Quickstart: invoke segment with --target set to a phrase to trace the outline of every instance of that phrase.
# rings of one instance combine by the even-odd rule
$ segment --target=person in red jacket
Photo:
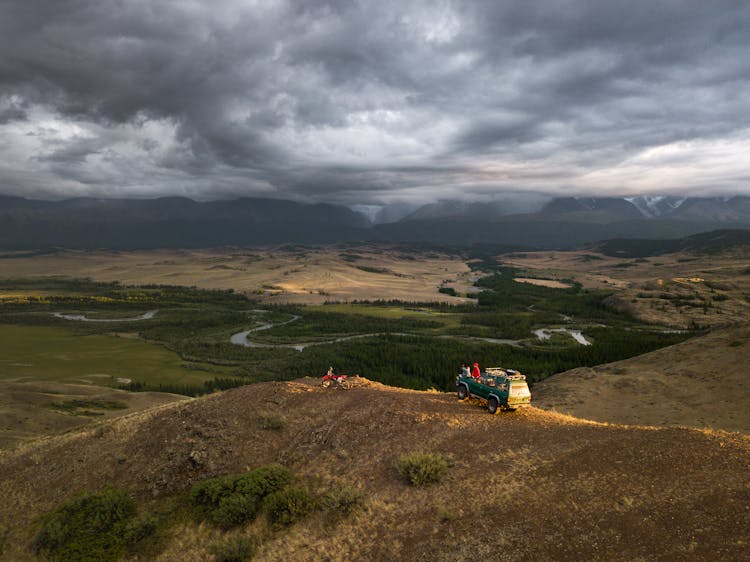
[[[476,361],[473,365],[472,371],[471,372],[471,376],[476,379],[479,379],[481,375],[479,365]]]

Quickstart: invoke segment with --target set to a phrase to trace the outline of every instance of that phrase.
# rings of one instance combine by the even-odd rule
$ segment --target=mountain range
[[[614,238],[637,239],[661,239],[678,238],[717,229],[750,228],[750,196],[728,197],[558,197],[543,203],[536,197],[504,198],[491,203],[443,201],[423,206],[394,222],[375,224],[364,214],[345,206],[328,204],[306,204],[285,200],[254,198],[200,202],[181,197],[167,197],[147,200],[79,198],[56,201],[36,200],[12,196],[0,196],[0,247],[7,250],[40,249],[53,247],[126,249],[166,247],[211,247],[237,245],[263,245],[285,243],[321,244],[340,242],[414,242],[455,245],[492,244],[528,248],[567,248]],[[380,216],[388,215],[387,206]]]

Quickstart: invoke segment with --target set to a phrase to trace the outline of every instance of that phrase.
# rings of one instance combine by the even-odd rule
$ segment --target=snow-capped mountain
[[[626,200],[630,202],[646,217],[653,218],[657,217],[668,216],[681,206],[686,201],[687,197],[651,195],[645,195],[634,197],[625,197]]]

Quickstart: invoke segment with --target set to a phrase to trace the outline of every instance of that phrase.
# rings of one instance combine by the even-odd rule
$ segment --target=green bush
[[[260,510],[262,498],[254,495],[246,495],[239,493],[235,493],[221,499],[218,506],[212,510],[209,516],[210,520],[215,524],[223,528],[229,528],[237,526],[254,519]]]
[[[251,559],[255,551],[256,547],[255,543],[251,538],[239,536],[235,536],[230,538],[223,542],[218,544],[212,545],[209,550],[213,554],[215,562],[244,562]]]
[[[350,514],[360,507],[363,502],[363,495],[361,491],[351,486],[342,485],[334,488],[327,493],[321,500],[321,506],[333,515],[345,516]]]
[[[314,503],[309,493],[305,488],[299,487],[290,487],[273,493],[266,498],[265,503],[265,507],[271,521],[276,527],[290,526],[304,517],[312,511]]]
[[[416,452],[418,453],[406,454],[399,456],[395,463],[395,467],[400,476],[406,480],[410,485],[419,486],[440,482],[443,478],[448,468],[448,461],[440,455],[430,453]]]
[[[43,523],[42,527],[35,540],[35,546],[38,553],[44,557],[54,560],[97,561],[116,560],[126,553],[127,549],[153,533],[156,526],[154,520],[148,516],[136,517],[135,504],[124,491],[107,488],[95,494],[86,493],[72,499],[50,514]]]
[[[291,481],[291,474],[288,469],[280,465],[274,464],[262,467],[245,474],[224,476],[203,481],[194,485],[190,493],[190,499],[193,504],[204,509],[204,515],[215,524],[227,528],[238,525],[256,518],[265,497],[285,487]]]
[[[121,535],[127,545],[132,545],[137,543],[152,535],[156,531],[157,523],[156,519],[150,514],[146,514],[130,519],[124,522],[121,529]]]

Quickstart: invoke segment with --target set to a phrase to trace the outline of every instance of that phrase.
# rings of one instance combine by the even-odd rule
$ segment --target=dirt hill
[[[0,454],[0,519],[5,526],[5,560],[29,559],[35,518],[81,491],[109,485],[125,489],[142,503],[155,503],[183,491],[199,479],[251,469],[272,462],[284,463],[316,494],[340,481],[358,487],[365,497],[364,508],[333,526],[314,514],[284,532],[264,535],[261,519],[236,532],[260,534],[262,541],[255,560],[667,560],[746,559],[750,535],[750,437],[743,434],[681,428],[634,427],[590,422],[535,408],[492,416],[476,401],[458,402],[454,394],[409,391],[368,383],[348,391],[319,388],[317,379],[285,383],[262,383],[202,398],[160,406],[147,412],[102,422],[90,429],[28,444],[15,451]],[[416,451],[439,453],[451,460],[444,480],[423,488],[410,487],[399,478],[392,465],[398,454]],[[188,520],[174,527],[161,560],[209,560],[208,546],[223,536],[221,532]],[[270,414],[285,415],[286,422],[279,430],[262,429]]]
[[[579,368],[553,376],[534,386],[534,401],[537,406],[582,418],[599,421],[641,425],[680,426],[737,431],[750,435],[750,374],[747,367],[750,357],[750,328],[745,326],[714,330],[706,335],[688,340],[682,343],[622,361],[589,368]]]

